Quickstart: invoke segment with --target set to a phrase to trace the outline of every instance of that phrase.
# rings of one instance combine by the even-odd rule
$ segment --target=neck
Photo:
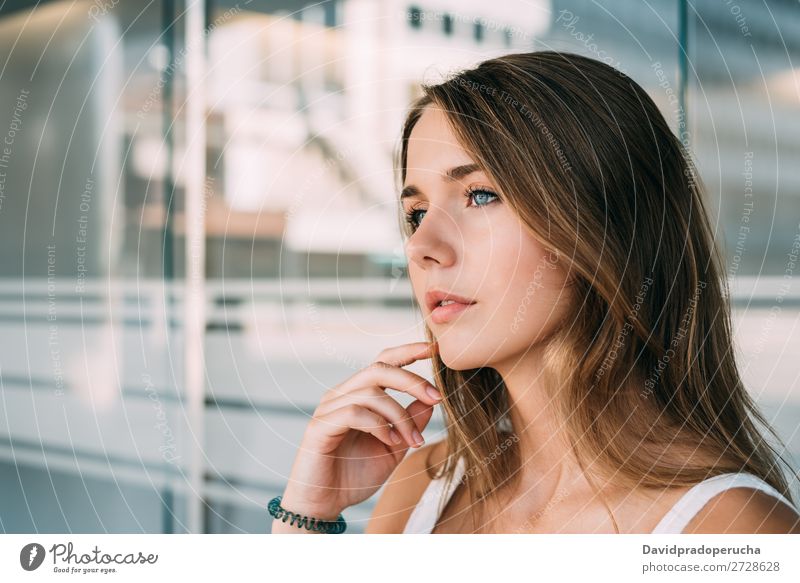
[[[558,413],[559,392],[548,390],[543,369],[542,350],[535,348],[513,362],[494,365],[495,369],[503,379],[509,397],[510,417],[514,431],[519,440],[518,444],[521,467],[521,485],[524,489],[533,488],[542,491],[556,491],[562,483],[584,482],[583,472],[572,450],[571,444],[564,430],[564,424]]]

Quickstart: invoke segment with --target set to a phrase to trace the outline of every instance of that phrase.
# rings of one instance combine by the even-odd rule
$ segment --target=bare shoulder
[[[689,523],[682,533],[705,534],[800,534],[800,516],[790,507],[776,498],[763,491],[745,487],[736,487],[724,491],[711,499]]]
[[[436,467],[444,461],[446,453],[446,440],[440,440],[415,449],[411,449],[395,469],[386,482],[382,493],[377,502],[365,532],[371,534],[402,533],[413,510],[429,483],[428,467]]]

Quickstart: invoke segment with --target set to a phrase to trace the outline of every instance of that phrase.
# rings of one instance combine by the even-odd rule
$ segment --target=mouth
[[[469,309],[478,302],[477,301],[455,294],[439,290],[433,290],[426,293],[426,304],[431,314],[431,319],[434,323],[439,324],[447,323],[460,314]]]

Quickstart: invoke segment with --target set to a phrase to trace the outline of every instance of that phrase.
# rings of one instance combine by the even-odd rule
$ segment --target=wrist
[[[340,513],[333,519],[328,518],[330,510],[323,506],[301,505],[306,510],[302,512],[293,510],[282,505],[282,496],[277,496],[269,501],[268,508],[269,512],[274,518],[271,531],[273,534],[280,533],[307,533],[342,534],[346,529],[346,522]],[[312,514],[311,508],[318,508]],[[298,504],[293,507],[298,508]]]
[[[331,504],[315,503],[294,495],[287,491],[281,498],[280,506],[285,509],[294,513],[325,521],[336,521],[343,509]]]

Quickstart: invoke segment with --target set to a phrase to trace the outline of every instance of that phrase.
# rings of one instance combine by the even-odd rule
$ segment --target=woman
[[[281,503],[288,511],[332,521],[346,508],[370,497],[386,482],[366,532],[505,533],[800,532],[800,520],[775,448],[763,439],[756,422],[774,434],[747,393],[734,362],[726,276],[703,202],[703,188],[689,157],[646,92],[630,78],[602,62],[569,53],[537,52],[493,58],[425,90],[406,118],[398,160],[410,281],[426,324],[427,342],[388,348],[368,367],[327,392],[309,424]],[[424,446],[420,435],[437,405],[443,408],[447,438]],[[413,361],[432,358],[435,384],[401,367]],[[384,392],[388,386],[416,398],[406,409]],[[272,532],[311,532],[276,520]]]

